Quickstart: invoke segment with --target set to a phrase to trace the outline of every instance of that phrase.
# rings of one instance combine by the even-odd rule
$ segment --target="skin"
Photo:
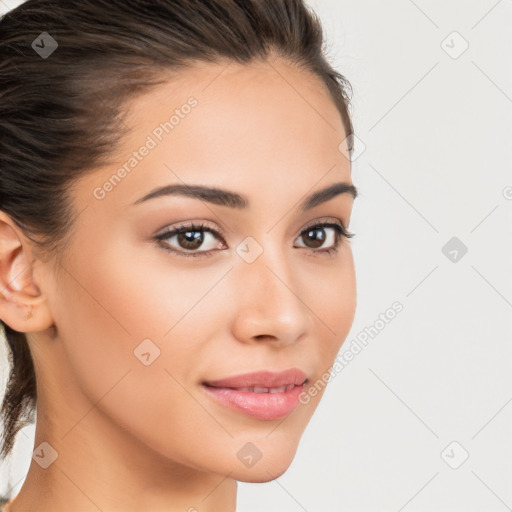
[[[315,76],[276,59],[243,65],[198,64],[128,103],[125,124],[133,130],[123,140],[114,163],[82,176],[69,191],[75,210],[79,213],[70,243],[59,261],[35,259],[34,247],[4,211],[0,213],[2,299],[0,317],[14,328],[27,334],[36,369],[38,392],[35,448],[47,441],[59,455],[46,470],[33,460],[24,484],[8,511],[131,511],[235,511],[237,481],[266,482],[281,476],[291,464],[301,437],[325,389],[282,420],[256,420],[215,402],[201,389],[200,382],[261,370],[279,371],[294,367],[305,371],[312,386],[331,366],[352,325],[356,304],[356,281],[350,240],[342,237],[337,254],[322,254],[300,233],[313,221],[341,221],[348,230],[354,198],[343,193],[303,214],[296,208],[304,196],[338,181],[351,182],[350,162],[337,147],[346,138],[340,115],[322,82]],[[101,201],[92,195],[146,139],[149,133],[192,95],[199,104]],[[247,196],[251,206],[244,210],[211,204],[191,197],[165,196],[133,206],[134,202],[158,186],[181,182],[221,187]],[[199,251],[221,248],[208,257],[186,257],[167,252],[152,239],[165,228],[193,221],[223,232],[220,242],[209,232]],[[264,249],[256,260],[247,264],[234,249],[249,235]],[[133,354],[136,347],[147,337],[160,349],[160,355],[147,367]],[[258,462],[248,469],[236,455],[248,441],[263,454]],[[326,239],[321,249],[334,245],[333,228],[325,228]],[[175,237],[166,239],[175,249],[185,251]]]

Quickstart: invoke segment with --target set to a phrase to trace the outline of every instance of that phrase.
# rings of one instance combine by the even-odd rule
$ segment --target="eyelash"
[[[223,239],[221,233],[201,223],[196,224],[192,223],[188,225],[182,225],[168,230],[154,237],[155,241],[166,251],[185,257],[205,257],[212,256],[216,249],[205,251],[187,251],[177,250],[164,243],[164,240],[183,233],[190,232],[210,232],[217,238]],[[309,249],[314,253],[321,253],[329,256],[337,253],[343,238],[352,238],[355,234],[348,231],[342,223],[337,221],[331,222],[315,223],[305,228],[300,232],[299,236],[301,236],[309,231],[329,227],[333,228],[336,232],[334,245],[327,249]]]

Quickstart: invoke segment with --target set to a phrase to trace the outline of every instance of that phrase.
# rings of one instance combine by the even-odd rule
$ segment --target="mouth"
[[[294,388],[296,384],[290,384],[286,386],[268,388],[266,387],[242,387],[238,388],[234,387],[228,387],[224,388],[219,386],[212,386],[208,384],[204,385],[214,388],[223,389],[229,389],[243,392],[260,393],[282,393],[290,390]]]
[[[216,402],[237,412],[262,420],[273,420],[283,418],[292,412],[299,404],[299,397],[308,380],[305,372],[295,369],[277,373],[264,371],[217,380],[202,382],[202,387],[206,394]]]

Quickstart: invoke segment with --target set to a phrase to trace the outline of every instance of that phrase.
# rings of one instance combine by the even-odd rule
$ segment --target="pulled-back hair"
[[[67,194],[71,181],[107,162],[125,132],[122,120],[123,102],[170,78],[173,73],[199,62],[229,62],[246,63],[274,55],[319,77],[326,86],[340,114],[349,141],[353,130],[348,108],[352,90],[349,82],[327,62],[320,20],[301,0],[29,0],[0,18],[0,206],[35,244],[41,255],[59,255],[68,240],[76,216]],[[9,348],[8,353],[10,366],[6,390],[1,410],[3,425],[0,460],[11,452],[17,432],[26,424],[33,421],[37,392],[34,368],[25,334],[15,331],[2,322]],[[51,39],[43,31],[55,40],[58,46],[50,55]]]

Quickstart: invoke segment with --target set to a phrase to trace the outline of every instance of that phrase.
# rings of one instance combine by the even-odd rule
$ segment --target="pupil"
[[[318,229],[313,229],[307,232],[307,235],[312,239],[314,248],[322,246],[325,240],[325,231],[322,229],[316,228]],[[319,237],[317,234],[320,233]]]
[[[203,241],[203,233],[198,231],[186,231],[188,232],[183,232],[178,235],[178,239],[180,243],[184,244],[184,247],[188,249],[196,249],[200,247]]]

